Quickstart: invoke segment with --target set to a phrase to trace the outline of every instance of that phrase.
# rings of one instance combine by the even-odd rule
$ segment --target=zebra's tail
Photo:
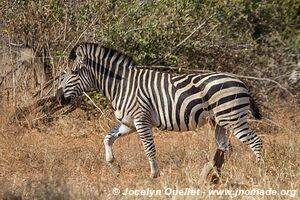
[[[254,118],[259,120],[262,119],[262,115],[261,114],[258,106],[252,96],[250,96],[250,111]]]

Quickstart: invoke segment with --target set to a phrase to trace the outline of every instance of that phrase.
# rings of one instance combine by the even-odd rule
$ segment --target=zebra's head
[[[81,98],[83,92],[92,91],[96,90],[101,91],[106,94],[108,98],[116,88],[113,88],[118,84],[111,84],[121,80],[126,77],[125,72],[127,72],[135,66],[135,63],[132,57],[125,54],[117,50],[110,48],[105,47],[98,44],[92,43],[81,43],[73,48],[68,58],[73,61],[73,65],[70,71],[66,74],[62,83],[57,91],[56,96],[58,100],[62,105],[72,103],[77,103]]]
[[[86,92],[95,90],[94,83],[93,75],[91,67],[86,62],[87,58],[86,54],[82,50],[80,45],[73,47],[69,56],[69,60],[73,60],[73,65],[64,76],[62,81],[56,93],[56,97],[58,101],[61,105],[71,104],[75,104],[80,103],[83,92]]]

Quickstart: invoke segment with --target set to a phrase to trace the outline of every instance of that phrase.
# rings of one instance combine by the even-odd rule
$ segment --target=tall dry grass
[[[157,155],[161,172],[161,176],[156,180],[149,179],[150,169],[140,141],[136,133],[120,139],[114,145],[115,156],[122,169],[121,175],[117,176],[112,172],[105,162],[104,155],[104,148],[102,141],[106,133],[115,123],[112,117],[92,117],[90,121],[86,120],[86,114],[81,111],[74,112],[68,116],[62,117],[50,124],[41,124],[36,128],[27,128],[9,120],[9,116],[13,113],[13,109],[1,104],[2,113],[0,121],[0,196],[4,199],[135,199],[146,198],[142,196],[116,196],[112,195],[112,189],[116,187],[123,191],[127,188],[132,189],[158,189],[162,190],[166,188],[196,188],[206,192],[210,189],[252,189],[256,188],[265,189],[272,188],[276,190],[287,189],[300,189],[300,183],[300,145],[299,123],[300,124],[299,108],[275,107],[272,116],[272,122],[265,120],[258,122],[252,121],[251,125],[263,139],[264,143],[265,168],[260,170],[250,149],[232,137],[234,151],[232,156],[225,164],[222,174],[221,183],[217,185],[203,185],[199,182],[201,169],[212,154],[215,148],[214,135],[208,125],[196,131],[178,133],[155,130],[155,141],[158,151]],[[206,193],[199,196],[155,196],[156,199],[227,199],[229,196],[210,196]],[[290,196],[241,196],[240,199],[290,199]],[[300,198],[298,194],[294,199]]]
[[[300,126],[299,106],[289,102],[285,88],[290,89],[299,100],[298,85],[288,85],[287,79],[299,61],[299,1],[174,1],[170,0],[158,1],[66,1],[48,0],[39,2],[24,0],[20,1],[1,1],[0,8],[1,23],[0,36],[0,199],[139,199],[144,197],[120,196],[112,196],[112,188],[117,187],[123,191],[127,188],[134,189],[154,189],[195,187],[205,191],[211,188],[244,189],[260,188],[287,189],[300,188],[299,160]],[[112,116],[88,119],[85,112],[77,111],[67,116],[61,116],[52,122],[41,123],[36,119],[43,116],[30,109],[26,110],[26,117],[22,117],[22,123],[17,123],[15,119],[11,119],[18,107],[31,104],[34,94],[44,81],[36,80],[39,73],[35,70],[34,62],[44,71],[45,81],[59,74],[68,64],[67,59],[70,49],[80,41],[99,42],[131,54],[139,63],[146,64],[152,63],[168,65],[179,69],[219,71],[265,79],[270,78],[280,83],[281,88],[273,82],[256,79],[247,79],[252,92],[257,96],[265,114],[271,121],[252,122],[252,126],[263,139],[265,148],[265,169],[260,171],[250,150],[233,138],[234,154],[225,164],[220,185],[202,185],[199,181],[201,168],[210,157],[215,148],[213,133],[207,125],[196,131],[179,133],[155,131],[155,138],[161,175],[158,179],[153,180],[149,179],[149,166],[140,141],[134,134],[118,140],[114,145],[115,155],[122,168],[120,176],[115,176],[104,161],[104,148],[102,142],[105,135],[115,122]],[[229,198],[205,195],[199,196],[168,197],[168,199],[225,199]],[[284,199],[289,197],[283,196],[252,196],[241,199]],[[26,46],[35,53],[27,59],[22,59],[22,52]],[[214,14],[202,28],[195,32],[201,23]],[[273,103],[275,98],[285,102]],[[156,196],[158,200],[167,196]]]

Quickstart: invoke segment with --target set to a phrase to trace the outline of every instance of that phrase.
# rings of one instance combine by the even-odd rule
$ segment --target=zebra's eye
[[[79,71],[78,69],[74,69],[76,70],[72,70],[71,73],[71,74],[76,75],[78,75]]]
[[[76,99],[76,95],[74,94],[70,94],[69,98],[73,101],[74,100]]]

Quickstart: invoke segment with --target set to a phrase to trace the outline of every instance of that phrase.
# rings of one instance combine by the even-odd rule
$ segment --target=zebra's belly
[[[116,118],[117,118],[118,121],[125,125],[129,127],[134,127],[134,118],[131,116],[126,115],[122,115],[122,112],[118,110],[117,109],[114,113]]]
[[[156,124],[153,124],[161,130],[176,131],[189,131],[194,130],[198,127],[200,127],[207,123],[208,121],[209,116],[209,112],[208,111],[204,111],[199,115],[195,114],[198,112],[191,112],[189,116],[183,115],[177,116],[175,115],[173,119],[165,120],[160,117],[160,120],[156,120]]]

